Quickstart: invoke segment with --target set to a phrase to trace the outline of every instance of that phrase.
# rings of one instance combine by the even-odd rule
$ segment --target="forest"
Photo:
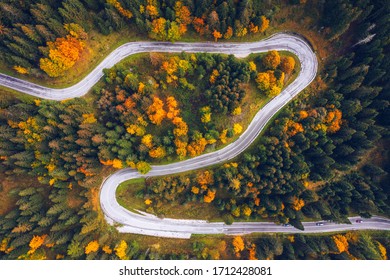
[[[114,0],[16,1],[7,0],[0,3],[0,62],[2,70],[29,78],[48,79],[65,76],[77,66],[90,46],[90,34],[99,33],[106,37],[130,28],[150,39],[174,41],[185,40],[196,34],[200,40],[241,40],[273,30],[291,20],[288,15],[294,8],[303,11],[302,26],[308,17],[318,36],[332,43],[333,55],[322,56],[327,50],[316,45],[318,54],[327,59],[320,60],[320,73],[314,82],[276,116],[266,130],[244,154],[220,166],[187,174],[147,179],[138,195],[145,202],[148,213],[161,214],[162,205],[173,203],[183,206],[190,204],[214,209],[225,223],[244,220],[268,220],[302,229],[302,221],[323,219],[344,222],[352,213],[366,217],[374,215],[389,216],[389,112],[388,53],[390,2],[369,0],[295,1],[268,1],[154,0],[118,1]],[[118,169],[129,166],[147,174],[151,164],[170,162],[196,156],[229,143],[242,132],[250,118],[246,104],[255,96],[265,102],[279,93],[299,70],[293,55],[272,51],[243,60],[230,56],[203,54],[146,54],[105,70],[104,77],[86,97],[56,102],[12,94],[0,87],[0,195],[0,219],[0,259],[387,259],[390,243],[389,233],[368,232],[350,232],[315,235],[258,234],[230,237],[193,237],[188,241],[162,240],[121,233],[105,222],[99,203],[99,186],[104,178]],[[155,248],[154,243],[162,243],[161,248]]]

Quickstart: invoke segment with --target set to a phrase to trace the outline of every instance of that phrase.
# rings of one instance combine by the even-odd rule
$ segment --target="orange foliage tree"
[[[248,259],[251,260],[259,260],[256,257],[256,245],[254,244],[252,244],[248,250],[249,251],[249,255]]]
[[[58,38],[53,42],[48,42],[47,44],[49,48],[49,53],[47,58],[40,58],[40,68],[44,71],[51,77],[57,77],[63,75],[65,71],[69,69],[77,62],[80,57],[80,55],[84,48],[85,44],[82,38],[76,32],[72,32],[64,38]],[[82,30],[85,33],[80,26],[78,30]]]
[[[342,122],[342,113],[340,110],[336,109],[333,111],[329,111],[327,114],[325,118],[325,122],[328,126],[327,128],[327,132],[332,133],[334,133],[340,130]]]
[[[224,35],[225,40],[226,39],[230,39],[233,35],[233,28],[230,26],[229,26],[226,31]]]
[[[14,66],[13,69],[20,74],[28,74],[29,70],[28,72],[28,69],[20,66]]]
[[[192,157],[199,155],[203,152],[205,148],[208,143],[206,139],[202,137],[203,138],[197,139],[197,140],[190,143],[187,147],[188,154]]]
[[[121,3],[120,3],[116,0],[107,0],[107,3],[115,7],[120,14],[125,17],[129,19],[132,18],[133,14],[132,15],[131,11],[127,10],[122,7]]]
[[[347,252],[349,246],[347,238],[343,235],[340,234],[332,236],[333,241],[334,241],[336,246],[338,250],[337,254],[338,253]]]
[[[274,50],[271,50],[263,57],[262,62],[265,67],[271,69],[276,69],[279,65],[281,61],[280,55],[279,55],[278,51]]]
[[[192,22],[192,18],[191,13],[188,7],[184,5],[183,5],[181,1],[177,1],[174,8],[175,12],[176,21],[180,24],[185,25],[185,26],[191,23]]]
[[[235,254],[238,257],[240,257],[240,252],[244,250],[245,248],[244,240],[243,240],[241,236],[236,236],[235,238],[234,236],[232,243]]]
[[[215,197],[216,191],[213,191],[209,189],[208,188],[207,193],[204,197],[204,202],[209,203],[213,201]]]
[[[204,35],[207,31],[207,26],[206,26],[203,18],[194,17],[192,24],[197,33],[201,34],[199,35]]]
[[[172,122],[176,127],[174,130],[174,134],[176,137],[183,136],[187,135],[188,131],[188,127],[185,121],[180,117],[175,117],[172,121]]]
[[[28,254],[32,254],[33,253],[39,248],[42,246],[47,236],[48,235],[43,235],[41,236],[33,236],[33,237],[29,243],[30,251],[29,249]]]
[[[294,199],[292,203],[292,208],[297,211],[299,211],[305,204],[304,200],[303,199],[299,199],[296,197],[294,197]]]
[[[219,31],[215,30],[213,32],[213,36],[216,43],[218,39],[222,38],[222,35]]]
[[[149,156],[153,158],[163,158],[166,154],[166,152],[164,148],[162,147],[159,147],[155,148],[149,151]]]
[[[153,103],[151,104],[147,110],[147,113],[149,118],[151,122],[159,126],[166,116],[166,112],[163,108],[163,101],[157,97],[154,97],[153,99]]]
[[[264,32],[269,26],[269,21],[265,16],[261,16],[261,24],[259,28],[259,32]]]
[[[175,98],[171,96],[169,96],[168,98],[167,96],[166,102],[168,110],[167,113],[167,117],[168,119],[172,119],[176,117],[180,114],[180,110],[178,108],[177,110],[178,104]]]
[[[284,75],[283,71],[278,80],[275,76],[275,72],[271,70],[270,70],[266,72],[261,72],[257,74],[256,80],[258,88],[262,91],[268,96],[272,97],[278,95],[281,91],[282,86],[283,86],[284,79]]]
[[[99,249],[99,245],[98,241],[94,240],[94,241],[89,242],[85,248],[85,254],[89,254],[93,252],[95,252]]]
[[[293,57],[289,56],[285,57],[284,57],[281,62],[280,67],[283,72],[289,75],[290,74],[291,74],[295,67],[295,59]]]

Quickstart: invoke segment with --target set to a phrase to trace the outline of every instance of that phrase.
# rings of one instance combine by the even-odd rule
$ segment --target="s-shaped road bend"
[[[61,100],[84,96],[103,76],[103,69],[112,67],[121,60],[133,54],[145,52],[202,52],[232,54],[243,57],[251,53],[259,53],[271,50],[286,51],[294,53],[301,62],[301,70],[297,78],[278,95],[269,102],[257,113],[248,127],[237,140],[220,150],[183,161],[166,165],[152,166],[152,170],[147,175],[143,175],[130,168],[120,170],[106,178],[100,189],[100,204],[107,221],[111,224],[117,226],[118,232],[141,234],[154,236],[178,238],[190,238],[191,234],[247,234],[257,232],[277,232],[294,233],[303,232],[291,227],[285,227],[269,222],[238,222],[228,225],[221,222],[208,222],[204,220],[161,219],[153,215],[138,211],[132,212],[120,206],[116,199],[116,189],[122,182],[136,178],[168,175],[202,168],[230,160],[242,153],[256,138],[271,118],[284,106],[312,82],[316,76],[318,65],[317,58],[310,46],[302,37],[285,33],[278,33],[262,41],[247,43],[213,43],[209,42],[199,43],[136,42],[126,43],[112,52],[90,73],[78,83],[68,88],[60,89],[54,89],[45,87],[2,74],[0,74],[0,85],[37,97],[54,100]],[[374,217],[370,219],[362,219],[364,223],[355,223],[356,217],[350,217],[351,224],[344,224],[326,223],[322,226],[318,226],[315,222],[304,222],[305,232],[326,232],[361,229],[367,229],[390,230],[390,219],[379,217]]]

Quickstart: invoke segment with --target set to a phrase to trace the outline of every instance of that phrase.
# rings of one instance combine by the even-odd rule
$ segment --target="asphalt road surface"
[[[2,74],[0,74],[0,84],[24,93],[46,99],[61,100],[83,96],[98,82],[103,75],[102,70],[113,66],[127,56],[138,53],[147,52],[203,52],[232,54],[243,57],[251,53],[259,53],[271,50],[288,51],[294,53],[301,62],[301,70],[297,78],[277,96],[264,106],[256,115],[248,127],[237,140],[220,150],[179,162],[161,166],[152,166],[152,170],[145,176],[132,169],[123,169],[111,175],[103,182],[100,192],[100,204],[107,220],[110,224],[115,225],[120,232],[166,237],[183,238],[190,238],[191,234],[245,234],[257,232],[274,232],[297,233],[303,231],[287,226],[283,226],[268,222],[238,222],[228,225],[221,222],[211,223],[204,220],[183,220],[166,218],[162,219],[152,215],[138,211],[130,211],[119,205],[116,199],[116,190],[120,183],[134,178],[168,175],[206,167],[230,160],[240,154],[252,143],[272,117],[284,106],[312,82],[316,76],[318,64],[316,56],[309,45],[302,37],[285,33],[279,33],[259,42],[243,43],[214,43],[210,42],[200,43],[136,42],[128,43],[121,46],[108,55],[96,68],[81,81],[73,86],[63,89],[54,89],[45,87]],[[305,232],[325,232],[366,229],[390,230],[390,219],[379,217],[364,219],[362,223],[356,223],[357,217],[350,217],[351,224],[339,224],[326,222],[322,225],[316,225],[316,222],[304,222]]]

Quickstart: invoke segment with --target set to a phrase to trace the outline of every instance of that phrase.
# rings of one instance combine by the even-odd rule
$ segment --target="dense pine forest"
[[[225,222],[266,220],[303,229],[302,221],[323,219],[345,223],[348,216],[390,216],[389,154],[389,32],[390,2],[386,0],[281,1],[163,0],[111,0],[19,1],[5,0],[0,3],[0,65],[3,72],[28,79],[50,80],[69,75],[83,60],[86,53],[92,54],[92,37],[134,34],[127,41],[142,39],[172,41],[191,40],[242,41],[258,39],[291,26],[291,31],[300,33],[300,26],[319,57],[320,71],[316,80],[274,118],[265,131],[246,152],[232,161],[209,169],[159,178],[147,178],[136,195],[145,211],[164,216],[164,204],[208,209]],[[104,70],[105,76],[86,97],[58,102],[38,99],[0,89],[0,259],[386,259],[390,246],[389,233],[367,231],[309,235],[256,234],[232,237],[197,236],[187,240],[170,240],[119,233],[105,221],[99,205],[99,188],[103,179],[116,170],[129,166],[147,174],[151,164],[177,161],[217,149],[237,138],[260,107],[249,106],[255,102],[265,102],[277,95],[299,73],[299,65],[292,54],[271,52],[240,59],[231,56],[204,54],[168,54],[150,53],[126,60],[112,68]]]

